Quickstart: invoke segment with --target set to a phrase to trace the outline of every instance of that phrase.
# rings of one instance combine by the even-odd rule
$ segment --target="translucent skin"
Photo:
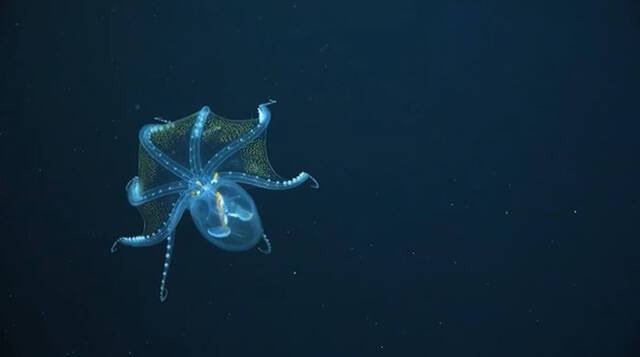
[[[253,248],[261,240],[263,233],[261,222],[254,202],[246,191],[232,181],[220,180],[215,183],[204,187],[200,193],[190,199],[189,208],[192,218],[203,237],[213,244],[225,250],[232,251],[243,251]]]
[[[257,249],[266,254],[271,252],[271,245],[263,231],[261,221],[254,202],[249,195],[239,184],[249,185],[272,190],[290,189],[298,186],[309,179],[313,182],[312,187],[319,188],[318,182],[305,171],[288,180],[280,180],[248,174],[242,170],[218,172],[219,168],[236,153],[258,138],[264,133],[270,121],[271,116],[267,106],[276,102],[270,101],[258,106],[258,121],[253,127],[231,141],[227,142],[209,157],[203,157],[203,135],[207,122],[213,115],[208,107],[204,107],[198,112],[188,133],[187,161],[175,160],[174,153],[164,150],[153,139],[154,135],[169,133],[164,140],[175,139],[174,129],[179,125],[169,122],[163,125],[145,125],[139,132],[140,146],[153,161],[167,172],[171,179],[149,187],[143,187],[144,178],[142,174],[131,179],[126,188],[130,204],[137,207],[151,206],[152,229],[144,235],[121,237],[114,242],[111,252],[115,252],[118,244],[135,247],[142,247],[154,245],[166,240],[167,245],[160,289],[160,298],[163,302],[167,296],[166,282],[175,241],[174,232],[185,210],[189,209],[192,217],[201,235],[211,243],[222,249],[230,251],[244,251],[254,247],[263,239],[268,249]],[[156,168],[153,174],[159,174]],[[145,227],[148,222],[145,217]]]

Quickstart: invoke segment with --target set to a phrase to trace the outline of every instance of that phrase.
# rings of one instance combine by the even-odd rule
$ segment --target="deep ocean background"
[[[0,356],[640,356],[640,237],[639,233],[640,7],[639,1],[404,1],[51,1],[3,0],[0,5],[0,224]],[[223,252],[200,237],[188,214],[178,227],[167,302],[160,303],[158,293],[164,244],[144,249],[122,247],[115,255],[108,250],[117,236],[140,234],[143,221],[127,200],[123,187],[137,171],[138,129],[156,116],[177,120],[208,104],[214,112],[233,118],[254,117],[256,106],[268,98],[277,99],[269,132],[271,164],[285,177],[307,170],[322,183],[319,191],[307,187],[278,192],[251,190],[274,248],[273,254]]]

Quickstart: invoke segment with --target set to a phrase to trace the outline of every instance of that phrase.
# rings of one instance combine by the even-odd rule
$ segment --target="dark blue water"
[[[0,257],[0,355],[10,356],[640,356],[639,180],[640,6],[637,1],[574,1],[559,3],[497,1],[289,2],[251,1],[6,1],[0,5],[0,156],[0,220],[2,227]],[[164,247],[108,249],[118,236],[140,234],[143,222],[125,197],[124,186],[137,172],[138,130],[157,116],[177,120],[208,104],[214,112],[233,118],[249,118],[266,98],[277,98],[269,131],[269,152],[273,166],[285,177],[307,170],[321,182],[321,190],[302,188],[279,192],[251,190],[273,245],[273,254],[225,252],[204,241],[187,214],[178,228],[167,302],[159,302],[158,291]]]

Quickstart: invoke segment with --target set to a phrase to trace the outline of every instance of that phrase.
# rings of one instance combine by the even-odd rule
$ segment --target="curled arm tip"
[[[273,99],[269,98],[266,103],[261,103],[259,106],[259,108],[265,107],[270,105],[273,104],[277,103],[277,101]]]
[[[315,189],[319,189],[320,186],[319,183],[313,176],[309,175],[308,175],[309,177],[312,181],[311,187]]]
[[[110,250],[112,252],[110,253],[115,253],[117,250],[117,245],[119,244],[120,240],[120,238],[116,240],[113,244]]]
[[[272,249],[270,241],[267,237],[266,234],[263,234],[262,238],[266,245],[266,249],[264,249],[261,247],[257,247],[258,251],[259,251],[262,253],[267,255],[271,253]]]
[[[162,288],[160,294],[160,301],[163,302],[167,299],[168,293],[168,289],[164,288]]]

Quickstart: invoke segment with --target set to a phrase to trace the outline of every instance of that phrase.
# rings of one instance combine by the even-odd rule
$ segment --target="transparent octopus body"
[[[292,179],[282,179],[269,164],[266,148],[266,129],[270,122],[271,116],[268,106],[276,101],[270,101],[258,106],[258,119],[229,120],[214,113],[206,106],[196,113],[177,121],[146,125],[139,132],[140,147],[139,152],[138,175],[131,179],[126,188],[129,203],[138,209],[144,220],[144,229],[142,235],[117,238],[111,249],[114,253],[118,245],[137,247],[152,246],[166,240],[166,248],[160,288],[160,299],[164,302],[168,293],[166,286],[175,240],[174,231],[184,212],[188,209],[201,235],[219,248],[230,251],[243,251],[253,248],[264,240],[265,248],[258,247],[259,251],[269,255],[272,246],[263,231],[262,225],[255,203],[241,184],[273,190],[293,189],[310,179],[313,188],[319,188],[318,182],[306,172],[302,172]]]

